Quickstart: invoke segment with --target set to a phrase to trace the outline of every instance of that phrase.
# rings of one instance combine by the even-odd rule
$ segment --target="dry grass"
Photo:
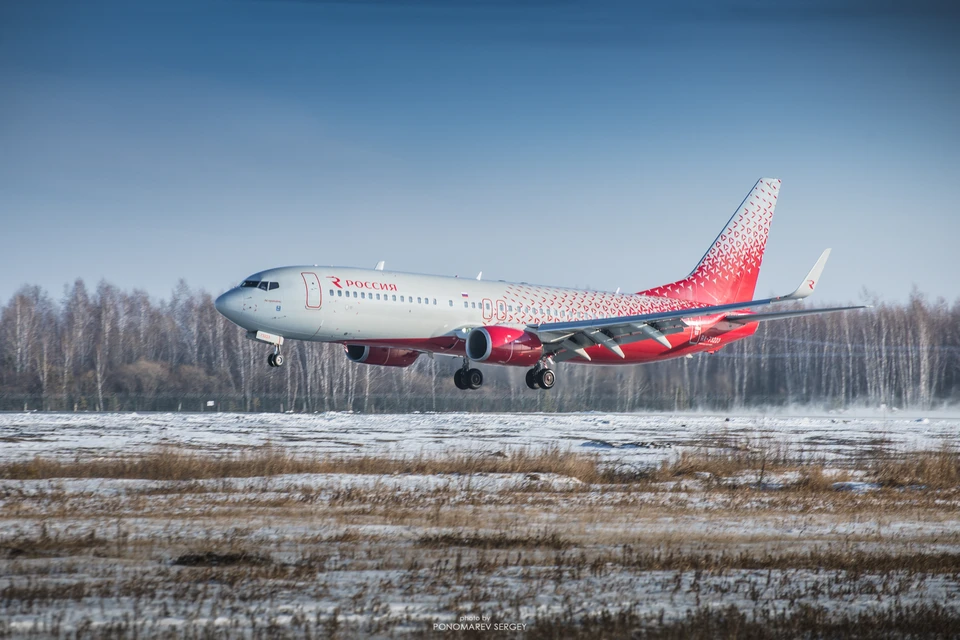
[[[0,537],[0,558],[14,559],[36,557],[65,557],[88,554],[107,546],[108,541],[97,533],[94,528],[82,533],[72,533],[68,534],[57,531],[51,532],[45,524],[41,523],[39,534],[32,536],[20,535],[4,536]]]
[[[618,553],[596,555],[591,562],[598,565],[626,567],[640,571],[702,571],[721,572],[735,569],[752,570],[785,570],[844,571],[852,574],[902,572],[908,575],[925,574],[960,574],[960,553],[927,553],[920,551],[903,552],[869,551],[854,547],[836,550],[817,547],[801,553],[790,550],[766,551],[713,552],[708,550],[688,550],[671,548],[639,549],[625,544]]]
[[[459,547],[482,549],[541,548],[556,550],[570,549],[573,543],[557,534],[544,532],[527,535],[512,535],[502,532],[491,534],[457,532],[455,533],[433,534],[422,536],[416,541],[419,546],[436,548]]]
[[[832,612],[824,606],[800,605],[789,612],[766,609],[749,614],[733,606],[719,608],[711,606],[698,607],[677,620],[665,621],[662,614],[640,614],[633,608],[612,611],[608,610],[579,616],[572,612],[539,618],[525,636],[531,640],[560,639],[584,639],[629,637],[641,640],[710,640],[716,638],[735,638],[743,640],[772,640],[778,638],[838,638],[871,640],[893,638],[955,638],[960,619],[956,610],[935,603],[910,606],[895,603],[888,607],[876,610]]]
[[[517,474],[553,474],[577,479],[586,484],[629,484],[655,490],[660,483],[687,478],[705,481],[707,488],[750,489],[751,483],[729,481],[750,473],[758,480],[751,486],[764,488],[764,482],[783,474],[793,474],[794,480],[780,488],[816,492],[832,490],[835,482],[849,479],[851,472],[860,471],[864,478],[894,488],[910,486],[942,490],[960,488],[960,451],[945,444],[939,451],[905,452],[891,457],[854,459],[851,468],[824,473],[827,463],[824,458],[795,450],[785,442],[719,440],[707,446],[686,450],[656,466],[644,468],[607,466],[599,456],[555,447],[544,449],[519,449],[506,453],[438,453],[396,458],[369,455],[351,456],[316,455],[307,457],[271,445],[234,452],[198,452],[181,448],[165,447],[132,457],[64,459],[37,457],[27,461],[0,461],[0,479],[19,480],[82,478],[139,479],[157,481],[180,481],[280,476],[290,474],[430,475]],[[538,491],[539,485],[534,481],[530,488]]]
[[[135,457],[61,459],[36,457],[28,461],[9,461],[0,463],[0,479],[24,480],[66,478],[141,479],[159,481],[174,481],[274,476],[289,474],[353,474],[376,475],[410,474],[423,475],[444,474],[515,473],[552,473],[579,479],[584,482],[596,482],[603,477],[598,456],[573,452],[556,447],[543,450],[518,449],[509,455],[501,453],[487,454],[483,453],[419,455],[407,458],[392,458],[380,456],[301,456],[282,449],[267,446],[231,453],[201,453],[175,448],[163,448]]]
[[[945,442],[939,450],[931,452],[908,452],[873,463],[871,470],[878,482],[885,486],[893,487],[920,486],[937,489],[946,489],[960,486],[960,451]]]
[[[270,558],[262,555],[250,553],[244,551],[221,553],[207,551],[200,553],[194,553],[182,554],[175,559],[172,564],[180,566],[195,567],[215,567],[245,565],[262,566],[271,564]]]
[[[37,619],[37,637],[431,637],[433,619],[448,621],[463,613],[484,612],[498,622],[526,622],[526,638],[886,637],[950,637],[960,622],[958,608],[945,599],[960,591],[960,535],[956,486],[956,454],[950,450],[902,455],[895,461],[856,460],[856,473],[881,479],[889,488],[867,494],[831,490],[835,476],[824,472],[822,460],[777,443],[711,442],[650,469],[617,470],[605,467],[601,456],[557,449],[491,455],[452,453],[407,458],[306,456],[270,447],[218,454],[167,448],[137,458],[53,460],[0,463],[0,505],[0,637],[24,635],[7,621]],[[554,474],[579,478],[585,490],[571,491],[535,480],[473,488],[468,476],[484,473]],[[406,479],[396,483],[318,476],[281,482],[228,480],[289,474],[464,474],[464,480]],[[21,483],[33,478],[145,478],[149,483]],[[793,472],[786,491],[763,491],[762,477]],[[230,619],[230,628],[211,625],[220,615]]]
[[[746,472],[771,473],[779,473],[825,467],[826,461],[823,457],[799,451],[790,442],[773,440],[737,439],[724,436],[716,439],[707,446],[701,446],[691,450],[682,451],[675,459],[665,461],[658,470],[657,479],[662,480],[700,475],[707,475],[719,478],[730,477]]]

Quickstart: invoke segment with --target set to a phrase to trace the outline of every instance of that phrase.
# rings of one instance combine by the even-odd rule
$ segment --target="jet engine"
[[[522,330],[503,326],[476,327],[467,335],[465,349],[467,357],[473,361],[519,366],[532,366],[538,362],[543,352],[542,344],[536,335]]]
[[[408,367],[420,356],[420,351],[383,347],[372,347],[361,345],[345,345],[344,349],[347,358],[354,362],[374,365],[398,367]]]

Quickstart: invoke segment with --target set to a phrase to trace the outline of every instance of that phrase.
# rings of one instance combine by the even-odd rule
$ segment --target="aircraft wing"
[[[590,360],[585,349],[598,345],[603,346],[620,357],[625,357],[620,345],[652,338],[670,349],[671,345],[665,336],[683,331],[688,325],[686,319],[713,316],[787,301],[803,299],[812,294],[830,252],[828,248],[822,254],[801,285],[788,295],[764,299],[709,306],[692,306],[671,311],[569,322],[549,323],[528,326],[528,330],[536,334],[547,349],[555,352],[554,360],[563,361],[577,356]],[[735,322],[746,323],[768,319],[822,312],[840,311],[840,307],[823,310],[793,311],[782,314],[735,314],[725,318]]]
[[[724,321],[745,324],[770,320],[782,319],[802,316],[868,308],[866,305],[854,306],[826,308],[767,313],[751,314],[732,314],[724,317]]]

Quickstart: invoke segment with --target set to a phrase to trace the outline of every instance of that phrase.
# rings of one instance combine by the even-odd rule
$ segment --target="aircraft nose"
[[[238,322],[243,310],[243,307],[240,293],[234,289],[219,296],[214,302],[216,310],[231,321]]]

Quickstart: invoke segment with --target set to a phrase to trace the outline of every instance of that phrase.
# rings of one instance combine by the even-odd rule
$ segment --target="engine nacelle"
[[[344,350],[348,359],[357,363],[385,366],[400,367],[407,367],[414,363],[420,355],[420,351],[383,347],[372,347],[361,345],[345,345]]]
[[[519,366],[531,366],[537,363],[543,352],[542,343],[536,335],[522,330],[503,326],[476,327],[467,335],[465,349],[467,357],[473,361]]]

